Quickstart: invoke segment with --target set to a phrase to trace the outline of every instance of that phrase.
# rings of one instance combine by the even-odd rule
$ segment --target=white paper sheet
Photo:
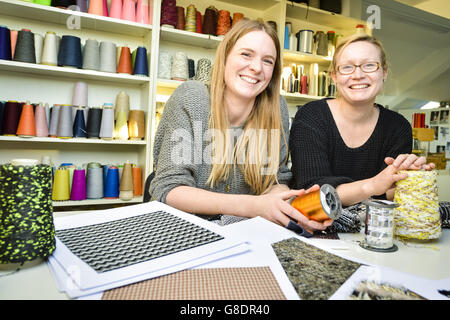
[[[210,222],[190,214],[180,211],[158,202],[152,202],[133,206],[108,210],[96,211],[86,214],[55,218],[55,230],[61,230],[107,222],[157,211],[165,211],[199,226],[221,235],[224,239],[169,255],[140,263],[102,273],[98,273],[76,256],[57,238],[56,248],[49,260],[49,266],[59,289],[66,292],[71,297],[76,297],[93,293],[162,275],[178,271],[211,261],[249,250],[249,246],[242,241],[237,241],[228,237],[224,229]]]
[[[442,281],[429,280],[381,266],[361,266],[330,298],[330,300],[347,300],[359,283],[363,281],[371,281],[380,284],[387,284],[393,287],[403,288],[408,289],[426,299],[435,300],[450,300],[437,291],[442,287]]]

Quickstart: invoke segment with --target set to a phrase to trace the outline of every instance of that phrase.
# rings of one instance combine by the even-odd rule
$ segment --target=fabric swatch
[[[96,271],[100,273],[109,271],[157,258],[189,249],[223,239],[222,236],[164,211],[158,211],[150,213],[98,224],[56,231],[56,235],[72,252]]]
[[[286,299],[269,267],[250,267],[246,268],[218,268],[186,270],[110,290],[103,292],[102,300],[286,300]]]
[[[324,300],[329,298],[360,266],[360,264],[347,260],[327,252],[314,246],[308,244],[295,238],[290,238],[271,245],[276,254],[289,279],[296,290],[300,298],[304,300]]]

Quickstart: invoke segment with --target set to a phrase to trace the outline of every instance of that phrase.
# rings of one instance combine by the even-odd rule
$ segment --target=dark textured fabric
[[[341,184],[348,183],[373,177],[386,167],[384,160],[388,156],[394,158],[403,153],[412,153],[412,128],[408,121],[401,115],[385,108],[381,105],[377,105],[380,111],[378,121],[372,135],[362,146],[355,148],[350,148],[346,146],[339,132],[326,99],[308,103],[298,110],[291,128],[289,144],[291,154],[293,178],[292,187],[297,189],[310,187],[315,184],[329,184],[335,187]]]

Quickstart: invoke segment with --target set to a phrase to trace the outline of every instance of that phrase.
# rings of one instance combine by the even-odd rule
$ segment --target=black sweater
[[[343,141],[325,98],[318,101],[310,102],[300,108],[297,112],[290,131],[289,145],[291,153],[293,178],[291,187],[297,189],[308,188],[315,184],[329,184],[335,187],[342,184],[370,178],[376,175],[386,167],[384,158],[389,156],[394,158],[403,153],[412,153],[412,128],[408,121],[401,115],[378,105],[379,111],[379,116],[376,126],[369,139],[362,146],[355,148],[349,148]]]

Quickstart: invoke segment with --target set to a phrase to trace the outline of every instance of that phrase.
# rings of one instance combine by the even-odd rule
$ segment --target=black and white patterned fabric
[[[334,220],[331,229],[334,232],[351,233],[355,233],[359,232],[362,225],[361,221],[365,218],[365,213],[366,207],[361,203],[359,203],[342,209],[342,213],[340,217],[336,220]]]
[[[442,228],[450,228],[450,201],[443,201],[439,203],[440,214],[442,226]]]
[[[61,241],[78,257],[99,273],[105,272],[161,257],[223,239],[222,236],[164,211],[158,211],[99,224],[56,231],[57,238]]]

